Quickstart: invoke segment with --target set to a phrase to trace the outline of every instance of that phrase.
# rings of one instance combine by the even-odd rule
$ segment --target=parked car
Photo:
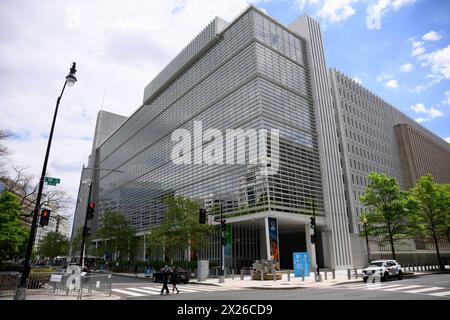
[[[396,278],[401,280],[403,276],[403,272],[400,264],[395,260],[375,260],[377,261],[372,261],[368,267],[362,270],[363,276],[363,281],[366,282],[368,281],[369,277],[373,276],[374,277],[379,277],[381,281],[386,281],[391,278]]]
[[[177,283],[183,283],[185,284],[189,282],[191,276],[189,271],[185,269],[181,268],[177,268]],[[152,277],[153,282],[163,282],[162,279],[163,279],[161,270],[159,271],[154,271],[153,274],[153,279]],[[169,276],[172,276],[172,273],[170,269],[169,274]]]

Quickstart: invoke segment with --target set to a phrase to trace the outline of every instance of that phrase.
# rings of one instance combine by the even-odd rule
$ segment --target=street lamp
[[[367,225],[368,220],[366,215],[363,215],[361,219],[362,223],[363,223],[365,235],[367,251],[368,261],[369,265],[370,263],[370,251],[368,238]]]
[[[76,64],[74,61],[69,73],[66,77],[62,90],[57,100],[52,123],[47,145],[47,147],[42,171],[39,183],[38,193],[37,194],[35,207],[33,213],[30,234],[28,241],[20,282],[17,288],[14,300],[26,300],[27,281],[30,271],[30,262],[37,229],[37,221],[40,210],[41,200],[44,184],[50,150],[52,141],[55,124],[60,101],[64,92],[66,85],[70,87],[74,85],[77,80],[75,76],[76,72]]]

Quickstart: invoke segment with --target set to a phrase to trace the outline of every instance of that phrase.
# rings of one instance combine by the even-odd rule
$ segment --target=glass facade
[[[319,213],[323,214],[323,205],[320,167],[312,98],[304,40],[283,26],[251,7],[222,31],[217,41],[184,69],[164,90],[148,98],[142,106],[97,149],[95,158],[97,167],[121,170],[123,174],[107,171],[99,171],[94,178],[93,195],[97,204],[97,214],[92,226],[92,233],[97,229],[100,214],[108,209],[120,211],[131,221],[138,232],[144,232],[161,222],[163,210],[162,197],[167,194],[181,194],[200,201],[207,207],[219,202],[223,203],[224,217],[241,216],[259,212],[275,211],[296,214],[310,214],[312,198],[316,203]],[[202,121],[203,130],[214,127],[224,133],[226,129],[278,129],[280,134],[280,164],[278,174],[270,176],[261,175],[257,164],[191,164],[173,164],[170,156],[175,143],[171,141],[171,133],[180,127],[193,132],[194,121]],[[239,243],[233,240],[234,251],[244,264],[259,257],[259,236],[252,228],[233,226],[235,234],[248,234],[252,236],[246,240],[240,237]],[[205,251],[212,258],[217,257],[217,249],[211,248]],[[254,243],[256,247],[250,249],[242,243]],[[249,145],[246,151],[247,156],[256,145]],[[200,142],[202,148],[206,142]]]

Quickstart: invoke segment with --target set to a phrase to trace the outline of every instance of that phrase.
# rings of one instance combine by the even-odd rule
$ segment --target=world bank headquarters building
[[[98,114],[92,150],[86,167],[82,170],[72,238],[84,223],[90,187],[86,181],[92,181],[90,198],[96,203],[95,218],[89,221],[90,232],[97,241],[96,233],[103,213],[108,210],[120,212],[130,221],[141,239],[163,220],[165,208],[164,197],[168,195],[183,195],[197,201],[211,214],[214,207],[220,206],[231,238],[225,258],[226,267],[236,270],[251,266],[256,259],[272,259],[276,249],[281,269],[292,269],[293,252],[307,252],[312,266],[340,269],[362,267],[367,260],[365,240],[360,237],[360,216],[364,209],[358,199],[368,184],[367,174],[372,171],[383,172],[395,177],[403,188],[411,187],[420,176],[431,171],[437,182],[450,182],[450,149],[447,143],[396,109],[388,103],[335,69],[327,69],[319,24],[309,16],[301,16],[286,27],[253,6],[249,7],[230,23],[216,16],[145,88],[142,104],[129,118],[101,110]],[[412,238],[396,244],[399,261],[412,263],[428,255],[434,258],[432,245]],[[207,246],[196,258],[219,263],[221,256],[220,233],[217,227]],[[371,240],[371,252],[374,257],[387,257],[391,249]],[[136,259],[153,260],[144,240],[140,242]],[[449,243],[441,243],[442,255],[450,255]],[[309,226],[312,214],[317,218],[315,232]],[[180,260],[191,260],[190,252],[180,252]],[[234,129],[234,141],[227,136]],[[315,241],[311,241],[311,232],[315,233]],[[276,240],[275,249],[270,240]],[[73,255],[79,248],[72,248]]]

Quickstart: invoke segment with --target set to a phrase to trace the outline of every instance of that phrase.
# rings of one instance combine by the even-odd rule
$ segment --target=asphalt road
[[[142,279],[136,279],[129,277],[114,276],[113,293],[129,300],[274,300],[389,300],[450,300],[450,274],[435,274],[400,280],[393,280],[369,286],[362,282],[358,283],[321,288],[286,289],[281,290],[269,289],[243,289],[239,290],[208,285],[186,284],[177,284],[181,294],[160,295],[162,284],[156,283]],[[168,285],[170,290],[172,286]]]

